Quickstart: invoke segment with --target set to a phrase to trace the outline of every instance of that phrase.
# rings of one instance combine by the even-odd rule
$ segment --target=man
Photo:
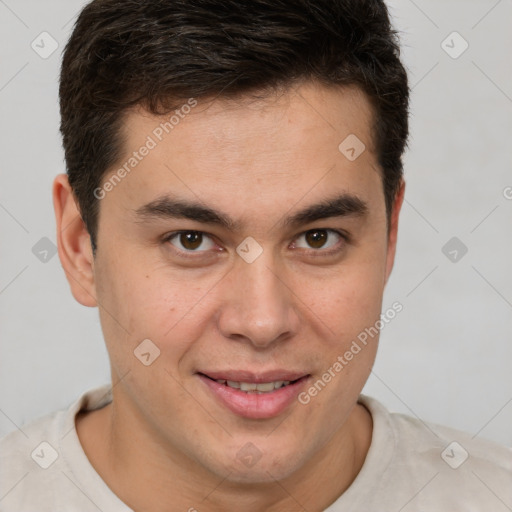
[[[62,132],[68,173],[56,176],[53,191],[60,259],[76,301],[98,309],[111,364],[112,385],[87,392],[67,410],[38,420],[2,440],[1,510],[204,511],[290,511],[509,510],[512,506],[512,451],[457,431],[388,412],[376,400],[360,395],[374,362],[380,327],[402,309],[397,301],[383,313],[382,295],[393,265],[404,186],[401,157],[407,141],[408,84],[385,5],[378,0],[250,0],[146,0],[138,1],[96,0],[83,9],[64,54],[60,86]]]

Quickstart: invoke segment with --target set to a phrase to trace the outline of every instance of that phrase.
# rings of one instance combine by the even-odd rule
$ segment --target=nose
[[[223,285],[222,295],[223,299],[221,308],[218,318],[219,329],[224,336],[231,339],[251,343],[255,348],[264,349],[278,342],[293,336],[298,332],[299,318],[291,283],[287,283],[286,275],[272,262],[273,258],[264,251],[254,262],[248,263],[240,258],[236,263]]]

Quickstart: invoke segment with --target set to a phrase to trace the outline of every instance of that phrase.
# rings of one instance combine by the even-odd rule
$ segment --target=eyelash
[[[324,257],[331,256],[340,252],[343,248],[345,244],[350,242],[350,238],[348,234],[339,230],[328,228],[314,228],[298,234],[295,240],[310,232],[317,231],[324,231],[338,235],[342,239],[341,246],[339,242],[329,249],[325,250],[320,249],[314,250],[316,249],[304,250],[310,255],[314,257]],[[215,237],[206,232],[195,230],[178,230],[180,231],[175,231],[164,236],[162,240],[163,243],[168,243],[174,238],[185,233],[199,233],[208,237],[213,241]],[[181,257],[194,259],[200,257],[197,254],[205,253],[209,251],[183,251],[178,249],[173,246],[173,248],[177,254]]]

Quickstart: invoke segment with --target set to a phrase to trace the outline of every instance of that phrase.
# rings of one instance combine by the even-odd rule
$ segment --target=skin
[[[114,402],[104,408],[76,416],[77,434],[92,465],[113,491],[134,510],[205,511],[241,510],[268,511],[323,510],[346,490],[360,471],[371,441],[372,415],[356,401],[371,371],[377,348],[377,336],[305,406],[296,400],[280,415],[267,419],[246,419],[232,412],[216,399],[197,375],[197,370],[296,370],[310,375],[309,383],[315,382],[350,346],[359,333],[379,320],[384,288],[394,263],[399,213],[404,193],[403,181],[395,200],[388,226],[381,177],[369,132],[374,118],[367,98],[356,88],[335,89],[308,82],[260,100],[202,100],[100,203],[96,258],[65,174],[55,177],[53,192],[57,223],[59,255],[75,299],[85,306],[98,307],[112,372]],[[207,205],[241,222],[239,231],[187,219],[161,219],[138,223],[134,211],[165,193]],[[367,214],[328,218],[291,228],[280,226],[281,218],[343,191],[355,195],[367,204]],[[125,121],[126,155],[139,148],[161,120],[139,108],[130,112]],[[191,259],[180,255],[187,250],[178,237],[166,242],[163,237],[179,229],[209,233]],[[337,148],[351,132],[366,144],[366,150],[352,163]],[[132,351],[146,338],[159,347],[161,355],[149,366],[142,365]],[[250,265],[235,252],[238,245],[250,235],[264,250]],[[304,233],[315,228],[347,232],[348,242],[328,231],[326,246],[312,246]],[[262,457],[249,468],[236,457],[240,449],[250,441]],[[321,253],[338,246],[336,255]]]

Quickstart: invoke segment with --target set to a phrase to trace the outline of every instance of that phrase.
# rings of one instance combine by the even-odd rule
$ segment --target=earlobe
[[[398,228],[399,216],[404,199],[405,189],[405,181],[402,179],[394,200],[392,210],[390,217],[386,265],[386,272],[385,283],[387,283],[393,267],[396,251]]]
[[[66,174],[60,174],[55,177],[53,184],[53,201],[56,220],[58,253],[73,295],[78,302],[85,306],[93,307],[97,306],[94,273],[94,262],[89,234],[82,219]]]

